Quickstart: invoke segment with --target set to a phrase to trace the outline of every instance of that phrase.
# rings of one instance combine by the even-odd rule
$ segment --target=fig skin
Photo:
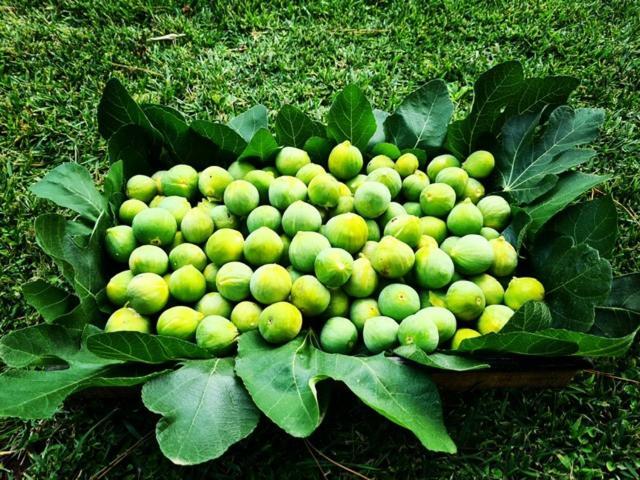
[[[532,277],[513,277],[509,283],[505,292],[504,299],[504,303],[516,312],[524,303],[530,301],[542,301],[545,295],[545,291],[544,287],[540,281]]]

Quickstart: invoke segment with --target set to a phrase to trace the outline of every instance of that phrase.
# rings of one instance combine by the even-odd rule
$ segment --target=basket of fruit
[[[577,201],[608,177],[579,171],[596,153],[585,146],[595,139],[605,115],[601,109],[573,108],[565,104],[578,83],[571,77],[525,78],[519,63],[509,62],[490,69],[476,81],[471,111],[456,116],[445,82],[433,79],[408,96],[392,114],[374,109],[358,86],[350,85],[336,95],[323,124],[289,104],[280,109],[270,130],[266,107],[258,105],[224,123],[187,119],[172,107],[136,103],[116,79],[107,82],[98,110],[99,130],[107,142],[110,169],[97,181],[78,163],[63,163],[32,186],[32,193],[65,209],[63,213],[44,213],[35,220],[36,242],[60,269],[62,283],[37,279],[23,286],[25,300],[41,314],[44,323],[8,333],[0,341],[0,356],[6,367],[0,378],[0,417],[40,418],[53,416],[67,397],[84,389],[112,389],[142,385],[142,403],[160,417],[155,434],[162,452],[176,464],[195,464],[216,458],[255,429],[262,415],[291,435],[306,438],[320,425],[331,393],[320,386],[339,381],[376,412],[413,432],[426,449],[452,453],[457,450],[444,425],[438,388],[457,390],[503,386],[560,386],[593,357],[624,355],[640,327],[639,273],[614,278],[608,259],[616,243],[616,210],[609,195]]]

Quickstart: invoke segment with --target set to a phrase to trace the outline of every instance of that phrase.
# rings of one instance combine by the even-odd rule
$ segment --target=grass
[[[102,86],[111,75],[119,76],[137,100],[167,103],[194,117],[226,118],[260,101],[272,110],[290,102],[315,115],[324,115],[334,92],[351,81],[363,87],[377,108],[392,109],[405,94],[429,78],[444,77],[461,105],[469,105],[468,87],[480,72],[501,61],[519,59],[529,75],[572,74],[582,79],[573,104],[606,108],[607,122],[596,146],[599,155],[587,169],[615,175],[605,188],[619,202],[620,236],[613,265],[618,273],[640,270],[638,215],[640,211],[640,125],[639,52],[640,9],[634,1],[444,2],[377,2],[325,0],[298,6],[288,2],[249,1],[181,4],[129,0],[111,1],[21,2],[6,0],[0,5],[0,292],[0,328],[1,332],[38,321],[21,298],[20,285],[34,277],[57,279],[59,274],[34,243],[33,217],[52,206],[35,200],[27,186],[55,165],[72,160],[87,166],[97,177],[106,170],[105,145],[96,132],[96,107]],[[640,350],[636,345],[628,358],[600,363],[598,369],[627,379],[585,373],[563,391],[497,391],[445,396],[446,421],[460,448],[460,455],[446,456],[424,452],[414,438],[357,404],[345,391],[337,390],[329,417],[310,439],[311,445],[338,462],[371,478],[640,478],[640,396],[638,364]],[[82,478],[322,478],[322,471],[332,478],[353,477],[314,452],[303,440],[289,438],[264,419],[256,434],[232,448],[222,459],[198,467],[178,468],[163,459],[151,434],[156,419],[145,412],[137,397],[107,401],[85,398],[72,400],[55,419],[35,422],[4,421],[0,426],[0,477],[35,479]],[[184,35],[174,40],[152,40],[169,32]]]

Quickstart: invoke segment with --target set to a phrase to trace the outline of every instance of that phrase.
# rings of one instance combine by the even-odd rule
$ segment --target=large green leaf
[[[129,124],[139,125],[150,132],[153,128],[142,110],[131,97],[119,81],[115,78],[111,78],[106,84],[98,107],[98,128],[101,135],[107,140],[119,129],[123,126]]]
[[[425,371],[383,354],[369,357],[360,357],[325,353],[318,351],[320,359],[320,371],[326,376],[344,383],[360,400],[383,416],[414,433],[423,445],[430,450],[451,453],[456,453],[456,446],[449,436],[444,425],[440,400],[437,388]]]
[[[190,124],[190,129],[202,137],[208,139],[217,147],[218,151],[214,158],[227,162],[236,158],[240,155],[248,143],[235,131],[231,128],[223,124],[201,120],[196,120]]]
[[[475,83],[473,102],[470,113],[465,119],[456,121],[450,124],[447,134],[446,143],[446,148],[459,158],[464,158],[478,146],[478,141],[482,135],[494,132],[496,124],[501,117],[502,111],[508,106],[521,90],[523,74],[522,67],[518,62],[507,62],[498,65],[483,73]]]
[[[474,96],[471,111],[466,118],[452,123],[449,127],[445,144],[446,148],[459,158],[463,158],[476,149],[486,147],[499,135],[499,131],[506,119],[512,116],[538,112],[548,106],[555,106],[563,104],[578,84],[576,79],[563,76],[525,79],[522,67],[519,63],[513,61],[497,65],[480,76],[474,85]]]
[[[373,112],[376,124],[376,129],[373,135],[369,140],[368,144],[368,148],[372,147],[379,143],[382,143],[386,141],[386,137],[385,133],[384,124],[386,120],[391,114],[387,112],[379,109],[373,109]]]
[[[136,332],[114,332],[110,333],[101,333],[90,336],[87,340],[87,349],[99,357],[117,360],[156,364],[179,359],[191,359],[210,358],[211,354],[191,342],[172,337],[154,335]]]
[[[450,99],[446,83],[439,79],[430,81],[405,98],[394,114],[389,117],[383,122],[387,139],[401,148],[418,148],[430,151],[436,151],[442,146],[453,111],[453,105]]]
[[[248,160],[257,160],[260,162],[265,163],[271,159],[279,149],[278,144],[272,134],[266,129],[259,129],[250,140],[248,144],[239,157],[239,160],[247,159]]]
[[[596,311],[596,318],[590,333],[610,337],[622,337],[635,330],[640,324],[640,273],[634,273],[614,278],[612,282],[612,287],[608,297],[605,302],[597,306]]]
[[[504,111],[502,117],[506,119],[527,113],[540,111],[544,108],[547,110],[554,106],[558,106],[564,103],[580,83],[577,78],[566,76],[550,76],[541,78],[533,78],[525,79],[521,90],[507,106]],[[499,121],[499,124],[505,122]]]
[[[137,125],[130,124],[122,127],[115,132],[109,139],[107,145],[109,160],[113,165],[121,160],[122,164],[123,174],[125,180],[137,174],[141,174],[150,175],[156,171],[158,166],[157,161],[158,156],[157,151],[158,147],[149,133],[143,128]]]
[[[574,356],[597,357],[611,357],[620,356],[627,352],[633,341],[638,329],[636,325],[636,329],[620,337],[606,337],[587,333],[561,329],[551,329],[546,331],[548,335],[554,336],[556,338],[574,342],[577,346],[577,351],[573,353]]]
[[[317,428],[321,421],[320,410],[316,388],[316,383],[324,378],[319,372],[317,350],[312,346],[309,334],[297,338],[281,346],[275,347],[265,342],[257,332],[250,332],[242,335],[238,342],[238,356],[236,362],[236,370],[256,405],[271,420],[288,433],[296,437],[307,437]]]
[[[59,214],[45,214],[38,217],[35,222],[36,238],[38,243],[45,252],[50,255],[60,267],[66,280],[71,284],[80,301],[79,305],[67,315],[62,315],[54,320],[77,329],[89,322],[97,321],[101,315],[97,306],[101,303],[101,297],[106,282],[105,271],[103,267],[104,256],[101,246],[106,228],[111,225],[111,218],[105,211],[100,217],[89,236],[73,235],[70,231],[71,223]]]
[[[607,195],[593,200],[569,206],[554,217],[545,227],[545,231],[554,234],[565,235],[571,237],[575,244],[586,244],[598,250],[601,256],[608,258],[614,248],[618,230],[616,209],[612,197]]]
[[[380,354],[373,357],[359,357],[324,353],[313,346],[310,332],[284,345],[275,347],[266,343],[256,331],[240,336],[236,369],[257,406],[271,420],[292,435],[302,437],[310,435],[317,427],[322,419],[317,391],[317,383],[326,378],[344,382],[350,390],[366,404],[390,420],[412,431],[427,448],[438,451],[455,452],[455,446],[447,434],[442,421],[442,412],[437,390],[425,372]]]
[[[551,190],[541,197],[534,203],[524,208],[531,217],[532,221],[528,228],[528,235],[534,236],[546,222],[581,195],[597,185],[609,179],[609,176],[604,176],[580,173],[581,172],[572,172],[564,175],[560,179]]]
[[[532,301],[527,302],[515,312],[509,321],[500,332],[505,333],[523,331],[533,332],[546,329],[550,327],[552,322],[552,318],[551,313],[547,305],[542,302]]]
[[[264,105],[258,104],[239,115],[233,118],[229,121],[228,125],[240,135],[246,142],[250,142],[258,131],[263,129],[267,129],[268,125],[268,113],[267,109]]]
[[[592,150],[582,150],[575,147],[589,143],[595,139],[604,120],[604,111],[599,109],[574,109],[563,105],[551,113],[548,124],[541,135],[536,132],[542,112],[526,114],[509,119],[502,129],[501,146],[497,153],[497,169],[500,187],[515,201],[520,204],[530,203],[550,190],[558,180],[558,175],[591,159],[596,153]]]
[[[550,357],[570,355],[578,351],[578,347],[574,342],[556,338],[554,334],[548,334],[549,330],[543,330],[535,332],[520,331],[505,333],[492,333],[473,338],[467,339],[462,341],[458,351],[466,352],[506,353],[533,356],[546,356]]]
[[[156,109],[160,109],[173,116],[178,120],[185,121],[184,115],[179,111],[169,106],[151,103],[144,103],[139,105],[143,111],[148,118],[150,116],[148,112]]]
[[[510,223],[505,230],[503,230],[502,235],[508,241],[519,251],[525,241],[529,227],[532,221],[531,216],[526,211],[521,208],[516,206],[511,206],[511,219]]]
[[[48,418],[56,412],[66,397],[84,388],[105,386],[114,387],[135,385],[146,381],[159,373],[149,370],[123,364],[117,361],[102,359],[88,352],[80,342],[79,336],[61,327],[52,325],[40,325],[14,332],[2,339],[0,349],[3,360],[10,365],[22,367],[49,363],[53,360],[59,366],[52,370],[26,370],[14,368],[9,369],[0,375],[0,417],[17,417],[25,419]]]
[[[311,136],[305,142],[303,148],[309,155],[314,163],[326,166],[328,162],[329,155],[336,143],[332,140],[327,138],[316,136]]]
[[[347,85],[336,97],[328,113],[327,122],[327,131],[330,137],[338,142],[349,141],[363,152],[368,144],[369,140],[374,134],[376,130],[376,120],[371,106],[365,95],[360,88],[355,85]]]
[[[118,209],[124,199],[125,182],[123,162],[121,161],[116,161],[110,165],[108,172],[105,176],[103,190],[103,196],[110,206],[112,216],[116,219]]]
[[[96,221],[100,215],[106,208],[107,203],[95,186],[92,177],[85,168],[75,163],[65,163],[50,171],[39,181],[31,187],[31,191],[39,197],[50,200],[62,207],[67,208],[76,212],[89,221]]]
[[[408,345],[395,348],[394,353],[404,358],[421,365],[432,368],[444,370],[459,371],[467,371],[485,369],[490,368],[490,365],[480,359],[472,358],[453,354],[439,353],[434,353],[428,354],[414,345]]]
[[[65,358],[69,358],[77,353],[80,340],[80,332],[70,330],[58,325],[41,324],[12,331],[0,339],[0,358],[8,367],[19,368],[55,363],[59,365],[66,365]]]
[[[75,308],[79,303],[77,297],[60,287],[54,286],[43,280],[36,280],[23,285],[22,290],[24,296],[27,303],[36,309],[46,322],[51,322]]]
[[[284,105],[277,114],[275,122],[275,127],[276,137],[280,146],[291,146],[299,148],[303,148],[306,141],[313,136],[323,136],[324,132],[318,126],[314,121],[301,111],[292,105]]]
[[[552,313],[553,318],[552,327],[579,331],[588,331],[594,323],[594,307],[606,299],[610,291],[612,279],[611,267],[608,261],[600,257],[598,251],[585,244],[570,246],[566,236],[551,240],[540,240],[532,252],[531,259],[535,275],[544,284],[546,291],[545,299]]]
[[[144,385],[141,398],[148,409],[163,416],[157,424],[156,435],[161,451],[173,462],[180,465],[190,465],[200,463],[220,457],[230,446],[248,436],[257,426],[259,419],[259,413],[234,372],[232,358],[187,361],[178,370],[162,375]]]

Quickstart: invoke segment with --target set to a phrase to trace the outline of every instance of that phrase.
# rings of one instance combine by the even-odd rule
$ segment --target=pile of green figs
[[[519,259],[515,248],[500,234],[510,222],[511,206],[501,195],[486,195],[482,181],[491,175],[496,160],[489,151],[474,151],[465,160],[446,154],[427,160],[388,143],[377,144],[366,156],[348,140],[335,146],[328,155],[313,162],[306,150],[290,147],[281,148],[273,164],[257,166],[245,161],[236,161],[227,168],[212,165],[199,172],[188,165],[177,165],[149,176],[135,175],[126,182],[126,198],[117,212],[121,224],[107,229],[104,244],[117,272],[105,287],[108,300],[116,307],[105,325],[106,332],[135,331],[192,340],[215,355],[231,354],[239,334],[256,329],[266,341],[277,345],[293,339],[307,326],[319,333],[320,346],[330,353],[377,353],[402,345],[414,345],[429,353],[438,348],[456,350],[464,339],[500,331],[518,308],[528,301],[544,299],[544,286],[534,278],[513,276]]]

